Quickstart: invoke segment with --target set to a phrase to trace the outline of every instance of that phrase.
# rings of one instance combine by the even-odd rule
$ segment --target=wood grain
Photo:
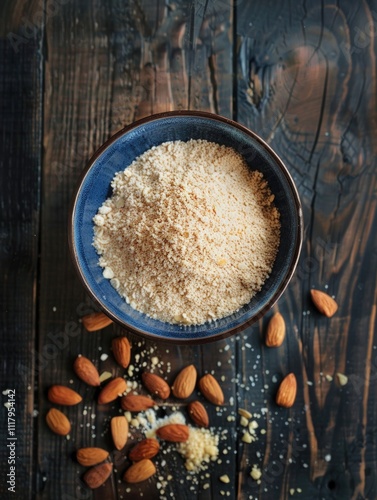
[[[80,353],[94,360],[101,371],[108,369],[116,376],[124,372],[117,368],[111,356],[104,362],[99,361],[100,353],[110,353],[111,338],[122,333],[114,326],[100,332],[89,335],[78,322],[79,312],[89,306],[69,260],[65,229],[70,199],[80,172],[93,151],[121,126],[137,118],[159,111],[199,106],[231,116],[231,41],[224,30],[230,27],[230,6],[224,5],[219,15],[214,11],[215,2],[208,2],[206,9],[191,13],[186,2],[178,3],[175,9],[153,2],[110,2],[94,1],[77,4],[68,2],[46,27],[46,45],[48,52],[46,64],[43,179],[41,269],[40,318],[40,350],[51,351],[49,360],[40,377],[40,408],[38,452],[41,477],[47,478],[42,484],[37,498],[92,496],[81,484],[83,469],[71,459],[75,449],[84,446],[98,446],[113,450],[109,429],[109,418],[119,411],[117,404],[98,409],[92,401],[97,391],[85,387],[73,374],[71,364],[75,356]],[[169,381],[181,367],[194,362],[201,374],[210,369],[232,380],[234,373],[234,364],[219,365],[218,345],[205,348],[164,347],[134,339],[133,355],[152,351],[169,365]],[[52,435],[43,420],[48,407],[45,396],[46,388],[53,383],[67,384],[84,396],[83,405],[62,410],[71,418],[72,430],[69,440]],[[173,454],[159,470],[166,478],[169,473],[176,479],[166,483],[166,494],[191,499],[206,481],[205,477],[186,480],[182,460],[178,454]],[[127,498],[139,498],[139,485],[126,490],[127,485],[119,481],[129,463],[124,453],[114,452],[112,456],[117,469],[104,487],[93,493],[93,498],[113,498],[127,494]],[[159,498],[156,477],[141,486],[146,498]],[[235,462],[228,460],[219,465],[219,473],[234,473]],[[235,452],[230,429],[223,441],[230,448],[229,457]],[[190,97],[200,91],[193,83],[201,85],[201,97],[207,104]],[[231,383],[227,391],[227,399],[235,395],[235,387]],[[213,407],[209,416],[215,421],[220,421]],[[182,492],[181,479],[192,488]],[[171,404],[158,415],[172,412]],[[211,483],[205,495],[212,495]],[[201,54],[195,49],[196,45],[201,45]],[[136,431],[134,437],[142,435]]]
[[[41,153],[40,143],[41,139],[43,72],[41,51],[43,32],[40,25],[36,26],[32,36],[26,38],[23,34],[21,16],[32,17],[37,13],[38,7],[35,2],[8,2],[4,7],[4,16],[0,16],[0,67],[0,117],[0,183],[2,191],[0,223],[1,297],[0,329],[1,341],[0,370],[1,390],[14,389],[14,410],[15,431],[12,437],[7,428],[8,412],[4,404],[9,398],[3,391],[1,396],[0,417],[2,431],[0,439],[1,448],[0,453],[1,472],[0,493],[1,498],[26,498],[32,493],[35,477],[35,468],[33,444],[34,434],[34,388],[36,368],[36,302],[38,261]],[[15,493],[7,489],[12,485],[7,483],[11,466],[15,468]],[[16,457],[12,457],[8,446],[14,441]],[[13,437],[16,441],[8,440]]]
[[[239,55],[239,70],[242,75],[238,104],[238,119],[261,134],[283,158],[297,183],[302,201],[306,226],[304,247],[297,275],[279,305],[279,309],[289,322],[289,330],[296,335],[288,352],[281,359],[278,370],[284,373],[294,370],[300,377],[299,401],[290,417],[301,430],[297,438],[287,425],[285,433],[275,437],[278,444],[280,439],[287,440],[291,449],[297,444],[302,447],[290,466],[288,455],[283,457],[281,472],[268,489],[281,498],[286,498],[290,488],[294,489],[310,482],[325,498],[367,498],[376,495],[372,453],[374,446],[367,436],[370,416],[370,380],[375,330],[374,309],[376,280],[366,270],[376,267],[375,255],[371,256],[370,250],[376,244],[375,194],[375,150],[377,143],[365,130],[375,127],[375,15],[372,4],[362,3],[357,8],[350,1],[337,5],[306,2],[287,18],[281,9],[274,18],[267,15],[268,5],[258,13],[259,23],[246,23],[255,17],[255,6],[243,4],[238,11]],[[337,315],[329,321],[316,313],[307,295],[311,287],[322,289],[335,296],[340,306]],[[263,465],[266,470],[279,460],[280,453],[267,447]],[[350,382],[343,388],[337,382],[336,372],[347,373]],[[281,428],[287,415],[280,411],[274,418],[276,426]],[[259,489],[260,498],[270,498],[267,490]],[[326,380],[325,375],[333,377],[332,381]],[[277,370],[276,359],[272,369]],[[311,490],[306,487],[307,496]]]
[[[250,2],[246,0],[180,0],[166,2],[147,0],[53,0],[3,1],[0,19],[1,51],[0,180],[3,191],[0,220],[1,284],[2,389],[16,387],[17,400],[17,493],[20,498],[76,500],[126,498],[232,499],[285,500],[292,497],[346,500],[377,499],[376,433],[377,403],[376,271],[377,267],[376,170],[377,135],[376,82],[377,3],[372,0]],[[78,319],[95,309],[76,277],[67,249],[67,215],[77,180],[91,154],[112,134],[133,120],[160,111],[185,108],[207,110],[236,119],[261,135],[283,159],[296,182],[303,205],[305,234],[302,256],[294,278],[279,303],[261,321],[228,340],[193,348],[145,341],[115,325],[89,335]],[[207,473],[186,474],[181,456],[165,447],[157,461],[158,475],[143,484],[130,486],[120,480],[129,463],[127,451],[143,433],[133,427],[125,451],[114,451],[109,430],[110,417],[119,414],[118,402],[100,407],[95,403],[99,390],[85,385],[73,374],[72,363],[79,353],[91,358],[101,373],[107,369],[116,377],[124,374],[111,355],[111,338],[126,334],[132,344],[133,371],[126,376],[139,382],[142,369],[151,369],[153,356],[158,359],[157,371],[171,383],[181,367],[194,363],[200,375],[210,371],[222,382],[226,403],[220,410],[205,402],[212,423],[220,437],[220,456]],[[67,385],[83,395],[83,404],[69,408],[59,407],[73,422],[69,439],[53,435],[45,424],[47,387],[55,383]],[[84,469],[73,459],[76,449],[85,446],[99,446],[110,450],[115,469],[105,486],[92,493],[82,484]],[[281,378],[293,371],[298,379],[298,397],[292,409],[279,408],[273,401]],[[266,348],[263,341],[268,320],[278,309],[286,320],[287,336],[281,348]],[[325,318],[316,311],[308,295],[311,287],[326,291],[337,299],[339,310],[332,319]],[[252,443],[244,442],[238,409],[251,411],[254,428]],[[5,497],[6,435],[1,433],[1,499]],[[184,402],[172,399],[156,412],[160,416],[185,408]],[[249,475],[253,465],[263,472],[258,482]],[[336,373],[346,374],[349,382],[341,387]],[[1,404],[0,417],[5,429],[6,411]],[[220,482],[221,475],[229,475],[230,484]]]

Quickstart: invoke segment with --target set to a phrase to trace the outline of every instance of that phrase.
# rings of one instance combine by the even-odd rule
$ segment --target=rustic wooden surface
[[[227,498],[276,500],[294,497],[305,499],[377,499],[377,403],[376,272],[377,268],[376,171],[377,130],[376,63],[377,2],[344,0],[288,2],[236,0],[155,1],[149,0],[3,0],[0,9],[0,65],[1,259],[1,390],[16,389],[17,428],[16,493],[7,492],[7,427],[6,394],[1,394],[1,498],[74,499],[168,498],[195,499]],[[230,339],[194,348],[146,342],[126,332],[136,353],[150,366],[151,352],[165,363],[161,369],[171,383],[180,367],[194,362],[200,374],[210,370],[222,381],[227,402],[221,411],[208,406],[215,431],[220,434],[221,463],[212,464],[208,471],[188,478],[178,454],[165,455],[166,465],[159,463],[158,478],[130,487],[119,480],[129,463],[124,453],[111,453],[116,471],[103,487],[93,493],[82,484],[83,469],[73,458],[76,448],[95,445],[113,450],[108,430],[110,416],[118,412],[116,404],[98,408],[93,401],[97,392],[78,380],[71,367],[79,352],[94,360],[100,371],[122,374],[109,351],[112,337],[125,333],[115,326],[88,335],[78,318],[95,309],[75,275],[67,249],[67,216],[72,193],[85,163],[98,146],[124,125],[155,112],[187,108],[211,111],[233,118],[259,133],[282,157],[297,183],[305,216],[304,246],[296,275],[277,307],[287,322],[287,338],[281,349],[266,349],[262,340],[269,317]],[[65,409],[73,424],[69,439],[54,436],[45,424],[47,388],[54,383],[67,384],[85,397],[82,405]],[[290,411],[275,406],[274,398],[280,379],[289,371],[297,374],[299,395]],[[332,319],[318,315],[309,299],[309,290],[314,286],[335,296],[340,306]],[[259,425],[255,443],[243,444],[237,408],[248,408]],[[249,476],[253,464],[263,471],[260,484]],[[349,383],[341,387],[335,373],[347,374]],[[218,479],[225,473],[231,478],[228,485]],[[160,475],[163,483],[169,474],[173,477],[159,489]],[[110,354],[107,360],[99,360],[102,353]]]

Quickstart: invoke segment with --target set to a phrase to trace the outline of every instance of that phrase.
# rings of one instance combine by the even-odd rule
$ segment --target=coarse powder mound
[[[99,265],[104,269],[103,274],[132,307],[156,319],[171,323],[198,324],[224,317],[236,311],[250,300],[267,279],[276,256],[280,237],[279,213],[273,203],[274,197],[260,172],[250,170],[241,156],[231,148],[203,140],[191,140],[187,142],[177,141],[164,143],[145,152],[123,171],[116,174],[112,182],[113,195],[103,203],[94,219],[94,246],[100,256]]]
[[[185,460],[185,466],[186,470],[195,473],[206,470],[209,464],[217,459],[219,454],[219,435],[215,434],[213,429],[197,428],[189,425],[189,436],[186,442],[175,443],[174,447]],[[163,418],[155,419],[155,414],[152,409],[145,412],[147,430],[146,428],[145,436],[151,438],[156,438],[156,430],[161,427],[168,424],[186,424],[185,417],[181,412],[177,411]]]

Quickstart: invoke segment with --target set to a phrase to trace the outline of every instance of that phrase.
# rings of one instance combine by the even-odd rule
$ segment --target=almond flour
[[[94,246],[100,257],[99,264],[103,269],[103,275],[126,301],[135,309],[163,322],[186,324],[200,324],[230,315],[247,303],[261,288],[271,271],[277,252],[280,236],[279,214],[273,203],[274,197],[260,172],[250,170],[241,156],[231,148],[202,140],[192,140],[187,142],[177,141],[164,143],[145,152],[123,171],[117,173],[112,182],[113,194],[99,209],[94,219]]]

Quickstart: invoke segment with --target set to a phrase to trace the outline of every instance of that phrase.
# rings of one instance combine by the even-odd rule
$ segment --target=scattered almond
[[[199,381],[199,388],[204,397],[211,402],[216,405],[222,405],[224,402],[224,397],[223,392],[219,384],[215,378],[210,374],[205,374]]]
[[[60,411],[52,407],[48,412],[46,416],[46,422],[50,429],[55,433],[59,435],[65,436],[69,433],[71,429],[71,425],[69,419]]]
[[[310,291],[312,300],[318,311],[328,317],[332,317],[338,309],[338,305],[335,300],[326,293],[318,290],[313,289]]]
[[[127,411],[136,412],[143,411],[153,407],[156,404],[154,400],[149,397],[140,395],[129,394],[121,398],[121,405],[122,409]]]
[[[82,448],[77,451],[76,456],[77,460],[80,465],[88,467],[96,465],[106,460],[109,455],[107,451],[101,448],[93,447],[85,447],[87,448]]]
[[[85,316],[81,318],[82,323],[87,331],[92,332],[97,331],[106,327],[112,323],[113,321],[109,318],[102,312],[95,312]]]
[[[144,481],[152,476],[156,473],[156,468],[153,462],[149,459],[143,459],[143,460],[136,462],[127,469],[123,477],[123,480],[128,483],[138,483]]]
[[[98,404],[106,404],[114,401],[117,397],[122,395],[127,389],[127,384],[125,380],[121,377],[117,377],[109,382],[101,391],[98,397]]]
[[[144,459],[149,459],[154,457],[159,451],[160,447],[159,443],[156,439],[152,438],[145,438],[133,447],[129,454],[129,459],[134,462],[137,462]]]
[[[127,420],[124,416],[116,416],[111,419],[111,424],[110,424],[113,441],[116,449],[119,450],[123,449],[127,441],[128,437],[128,432],[129,428]]]
[[[170,388],[168,384],[164,379],[157,375],[149,372],[144,372],[142,375],[142,381],[144,385],[151,394],[155,394],[160,398],[164,400],[168,398],[170,394]]]
[[[124,368],[127,368],[129,365],[131,357],[131,346],[128,339],[124,337],[117,337],[112,340],[112,348],[113,354],[118,364]]]
[[[191,395],[195,388],[197,377],[197,373],[196,369],[193,365],[189,365],[180,371],[176,377],[173,384],[172,388],[172,392],[175,397],[181,399],[187,398]]]
[[[172,442],[186,442],[189,437],[189,426],[182,424],[168,424],[156,429],[156,433],[158,437],[164,440]]]
[[[100,378],[97,369],[94,365],[89,359],[85,357],[80,355],[76,359],[74,363],[73,368],[76,374],[80,379],[86,383],[91,386],[100,386]]]
[[[284,319],[280,312],[276,312],[270,320],[268,324],[266,333],[265,342],[268,347],[279,347],[283,343],[285,336],[286,331],[286,327]]]
[[[296,396],[297,390],[297,383],[295,375],[291,373],[284,378],[280,384],[276,397],[276,403],[280,406],[287,408],[290,408],[294,404]]]
[[[89,488],[94,489],[99,488],[103,484],[104,484],[111,474],[113,466],[111,463],[104,463],[93,467],[84,474],[83,479]]]
[[[82,397],[75,391],[65,386],[59,385],[54,385],[49,388],[48,393],[48,397],[49,401],[55,404],[70,406],[78,404],[82,401]]]
[[[208,414],[205,408],[201,402],[197,401],[194,401],[188,404],[188,413],[192,420],[200,427],[208,427],[209,423],[209,419]]]

